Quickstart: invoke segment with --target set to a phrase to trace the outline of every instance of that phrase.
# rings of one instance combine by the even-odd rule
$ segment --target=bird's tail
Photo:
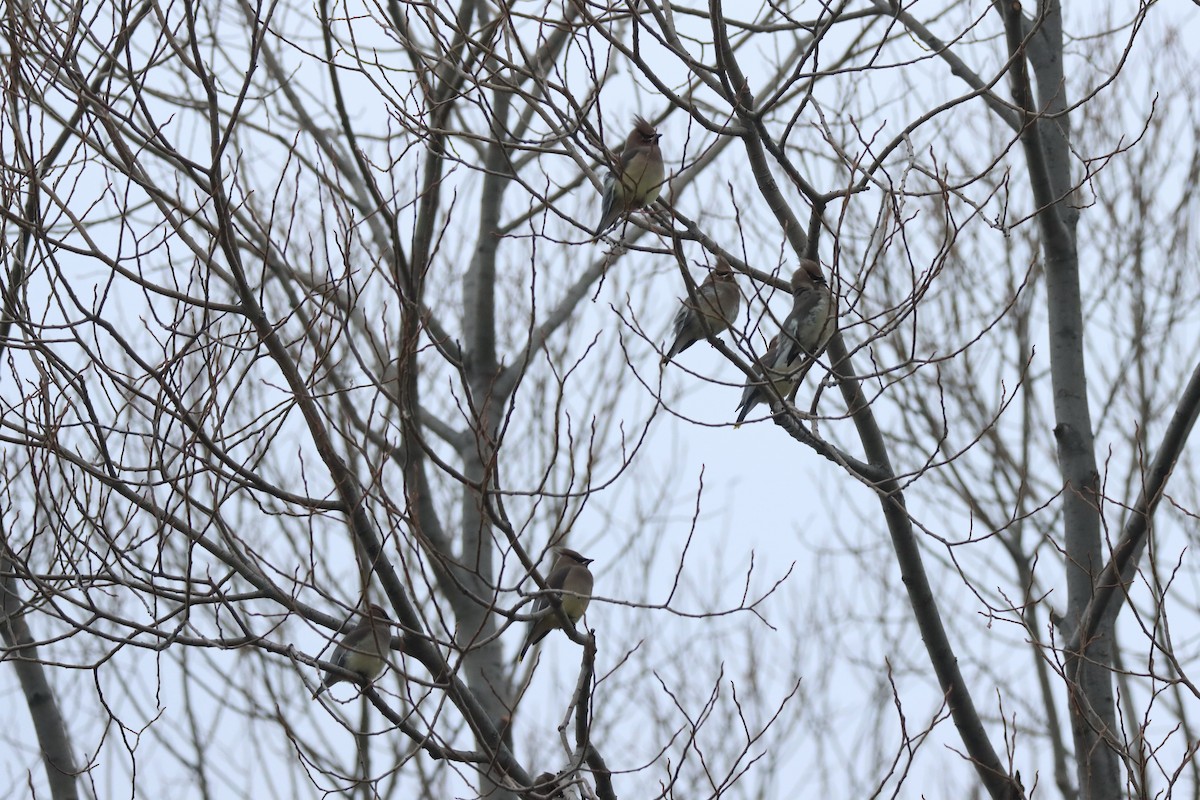
[[[757,394],[752,386],[743,397],[738,407],[738,415],[734,427],[736,430],[742,424],[749,413],[757,402]]]
[[[593,241],[599,240],[603,235],[616,226],[621,213],[619,209],[615,209],[611,212],[607,213],[593,232]]]

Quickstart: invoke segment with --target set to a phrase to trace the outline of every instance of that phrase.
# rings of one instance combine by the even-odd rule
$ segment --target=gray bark
[[[1014,100],[1024,116],[1020,139],[1026,155],[1040,232],[1046,279],[1056,444],[1063,485],[1063,542],[1066,558],[1068,605],[1064,623],[1068,638],[1079,628],[1104,564],[1097,494],[1099,477],[1095,457],[1093,427],[1088,403],[1079,262],[1075,236],[1079,212],[1069,204],[1072,196],[1069,116],[1065,80],[1062,70],[1062,16],[1059,1],[1048,0],[1035,20],[1022,17],[1019,4],[1001,3],[1012,61],[1010,66]],[[1070,695],[1069,705],[1080,797],[1089,800],[1115,800],[1121,796],[1120,759],[1113,743],[1117,734],[1112,668],[1113,617],[1109,614],[1090,637],[1065,656]],[[1026,64],[1027,58],[1037,85],[1036,101]]]
[[[40,660],[37,645],[26,618],[26,607],[19,593],[16,562],[12,558],[5,540],[0,540],[0,637],[4,644],[4,652],[0,660],[10,662],[16,671],[37,736],[52,797],[56,800],[74,800],[79,797],[77,776],[79,772],[72,751],[69,734],[59,703],[46,674],[46,665]]]

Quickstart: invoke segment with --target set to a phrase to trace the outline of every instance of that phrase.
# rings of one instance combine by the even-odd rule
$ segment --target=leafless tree
[[[1189,551],[1196,505],[1184,450],[1200,400],[1194,269],[1195,65],[1166,9],[1006,2],[780,4],[549,2],[69,4],[28,0],[4,7],[2,374],[0,378],[0,637],[33,723],[9,728],[6,781],[43,795],[552,797],[1037,796],[1096,799],[1200,794],[1189,630],[1200,607]],[[792,396],[776,396],[735,433],[732,408],[790,307],[788,279],[802,256],[821,261],[836,299],[839,329]],[[595,238],[600,187],[636,112],[658,127],[670,174],[657,203]],[[555,545],[595,557],[596,593],[584,621],[513,664]],[[661,365],[665,325],[721,256],[737,270],[744,311],[730,330]],[[395,618],[389,671],[311,698],[336,642],[370,600]]]

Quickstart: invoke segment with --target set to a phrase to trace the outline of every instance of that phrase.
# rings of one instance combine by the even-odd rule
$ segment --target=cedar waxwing
[[[758,404],[768,402],[776,396],[766,388],[761,368],[757,364],[753,366],[759,378],[747,381],[738,408],[739,413],[734,427],[740,426],[750,411]],[[778,371],[768,366],[767,371],[779,397],[787,397],[795,386],[799,371],[790,368]],[[760,364],[767,365],[774,363],[778,352],[779,335],[775,334],[770,341],[766,350],[760,360]]]
[[[546,583],[548,589],[556,593],[560,599],[562,610],[573,624],[579,621],[589,604],[593,586],[593,576],[586,566],[594,561],[566,548],[560,548]],[[535,602],[534,613],[547,612],[532,620],[517,660],[522,661],[528,649],[541,640],[551,631],[561,627],[559,616],[551,607],[549,596],[543,595]]]
[[[367,617],[350,628],[337,645],[329,661],[342,668],[356,673],[365,681],[370,681],[382,671],[391,648],[392,635],[389,616],[383,608],[370,603]],[[327,669],[319,687],[313,695],[314,699],[327,689],[337,683],[348,679],[339,672]]]
[[[634,118],[634,127],[628,136],[619,157],[616,172],[609,172],[604,179],[603,213],[594,234],[597,238],[614,226],[622,215],[651,204],[658,198],[664,179],[664,167],[661,151],[658,143],[661,137],[652,125],[640,116]]]
[[[803,259],[791,279],[793,307],[761,360],[781,397],[791,392],[802,371],[820,354],[835,331],[836,321],[831,293],[819,264],[809,259]],[[776,396],[760,381],[751,381],[746,384],[739,407],[736,425],[740,425],[753,407],[760,403],[769,403]]]
[[[565,795],[563,790],[558,783],[558,775],[548,772],[541,772],[534,780],[533,786],[535,787],[532,796],[541,800],[565,800]]]
[[[717,265],[707,278],[696,288],[695,296],[698,307],[693,307],[689,298],[683,298],[681,307],[674,320],[675,340],[661,360],[663,364],[706,337],[705,324],[714,336],[731,327],[740,309],[741,295],[731,266],[725,258],[718,258]]]

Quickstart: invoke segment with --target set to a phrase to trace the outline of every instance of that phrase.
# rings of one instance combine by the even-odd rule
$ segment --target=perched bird
[[[785,319],[780,332],[780,350],[777,356],[777,367],[783,364],[790,365],[805,359],[814,359],[821,354],[834,332],[836,324],[832,294],[820,265],[812,259],[803,259],[791,280],[793,308]]]
[[[604,179],[603,212],[595,231],[596,238],[614,227],[620,217],[632,211],[652,204],[658,198],[664,179],[664,165],[659,143],[661,136],[649,122],[640,116],[634,118],[634,127],[628,136],[619,157],[616,171],[610,171]]]
[[[731,266],[725,258],[718,258],[716,266],[707,278],[695,289],[696,306],[692,305],[690,298],[683,298],[681,307],[674,320],[674,341],[661,360],[664,364],[697,342],[705,339],[706,333],[705,322],[708,331],[715,335],[731,327],[740,309],[741,295]]]
[[[534,791],[531,796],[540,800],[565,800],[564,789],[558,784],[559,775],[548,772],[541,772],[534,780]]]
[[[784,397],[794,389],[804,371],[820,354],[833,334],[836,324],[832,296],[819,263],[805,258],[790,280],[794,305],[783,323],[779,334],[773,338],[761,362],[780,397]],[[761,403],[768,403],[776,397],[761,380],[746,383],[741,400],[736,425],[740,425],[753,407]]]
[[[780,371],[768,366],[767,371],[776,394],[772,394],[765,384],[767,380],[763,377],[762,369],[755,365],[756,379],[747,381],[738,408],[738,415],[735,427],[740,426],[751,410],[760,403],[767,403],[777,395],[785,399],[795,387],[797,382],[798,370],[789,367]],[[766,351],[759,361],[764,365],[773,364],[777,356],[779,335],[775,334],[770,341]]]
[[[381,672],[386,663],[386,659],[391,647],[391,633],[390,618],[382,607],[371,603],[366,618],[356,623],[341,639],[330,658],[330,662],[342,668],[358,674],[365,681],[369,681]],[[337,683],[348,679],[339,672],[327,669],[320,685],[314,694],[314,699],[327,689]]]
[[[567,548],[560,548],[557,556],[546,582],[547,588],[560,598],[562,609],[573,625],[582,617],[590,601],[593,585],[593,576],[587,567],[593,560]],[[528,649],[541,640],[552,630],[562,627],[558,614],[552,610],[549,596],[543,595],[535,602],[534,613],[547,611],[531,621],[527,634],[517,659],[522,661]]]

